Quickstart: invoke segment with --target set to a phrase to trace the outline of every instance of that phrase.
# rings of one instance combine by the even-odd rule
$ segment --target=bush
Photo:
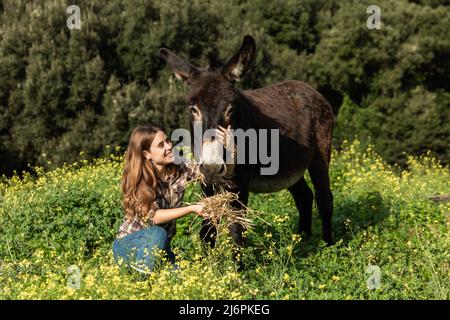
[[[32,255],[37,249],[48,250],[53,250],[58,253],[70,252],[86,256],[90,255],[101,246],[111,242],[115,237],[117,228],[123,213],[121,206],[121,196],[119,188],[121,166],[121,157],[111,159],[100,159],[89,165],[86,160],[79,164],[68,165],[50,172],[44,172],[38,169],[38,177],[26,176],[21,182],[16,176],[10,180],[3,194],[3,200],[0,210],[0,256],[6,256],[16,259],[20,259]]]
[[[6,0],[1,2],[0,25],[0,173],[13,174],[13,170],[28,170],[27,164],[46,166],[50,160],[55,167],[75,161],[79,152],[84,151],[88,160],[102,156],[104,145],[125,146],[132,127],[147,122],[152,122],[170,129],[186,126],[188,117],[184,99],[185,87],[176,83],[156,53],[161,46],[168,47],[193,64],[204,65],[204,55],[210,51],[218,51],[224,59],[229,59],[241,43],[244,35],[251,34],[256,38],[257,53],[250,72],[243,78],[242,89],[252,89],[286,79],[295,79],[309,82],[330,101],[336,114],[350,104],[355,112],[338,115],[351,127],[339,126],[335,132],[336,145],[357,135],[362,142],[370,141],[386,161],[406,163],[403,151],[416,156],[430,149],[444,163],[450,159],[448,137],[450,133],[449,115],[450,47],[446,32],[450,17],[448,6],[443,0],[417,1],[379,0],[378,4],[382,10],[382,30],[366,29],[367,4],[353,1],[321,0],[232,1],[118,0],[76,1],[81,10],[81,30],[69,30],[66,25],[68,3],[60,0],[44,1]]]

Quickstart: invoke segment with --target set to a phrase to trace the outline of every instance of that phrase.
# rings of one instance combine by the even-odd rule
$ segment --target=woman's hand
[[[234,138],[231,131],[231,127],[230,125],[226,128],[223,127],[219,125],[219,129],[216,129],[216,136],[220,143],[223,144],[226,149],[230,148],[234,143]]]
[[[202,212],[204,207],[204,205],[200,203],[198,203],[190,206],[190,209],[197,214],[205,219],[209,217]]]
[[[226,128],[219,125],[219,129],[216,129],[216,136],[221,144],[223,145],[226,151],[226,168],[224,178],[229,179],[233,178],[236,161],[236,148],[233,134],[230,125]]]

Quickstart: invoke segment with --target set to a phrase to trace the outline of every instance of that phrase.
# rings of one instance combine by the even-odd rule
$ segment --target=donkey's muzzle
[[[201,164],[200,167],[200,172],[204,175],[205,181],[205,182],[210,183],[218,181],[223,177],[226,171],[226,166],[223,164]]]

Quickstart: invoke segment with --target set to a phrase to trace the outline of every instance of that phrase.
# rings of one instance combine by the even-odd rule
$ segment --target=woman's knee
[[[153,226],[146,230],[142,230],[137,234],[114,241],[113,246],[113,252],[115,260],[120,264],[124,263],[134,269],[144,273],[148,273],[162,265],[163,261],[162,258],[168,254],[169,261],[173,263],[174,259],[173,253],[169,252],[170,250],[168,243],[168,233],[164,228],[157,226]]]
[[[164,247],[167,244],[168,240],[168,235],[167,231],[163,228],[155,225],[143,230],[146,237],[151,241],[148,242],[152,242],[160,244]]]

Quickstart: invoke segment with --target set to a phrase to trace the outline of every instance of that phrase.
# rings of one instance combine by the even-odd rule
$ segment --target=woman
[[[125,166],[122,177],[121,184],[125,214],[124,222],[120,227],[117,237],[113,244],[113,253],[116,261],[122,260],[130,267],[140,272],[147,273],[152,271],[161,260],[155,252],[155,248],[163,251],[174,265],[175,257],[170,247],[170,241],[175,233],[176,219],[194,213],[206,218],[202,213],[203,205],[197,204],[181,207],[181,203],[187,182],[200,176],[199,164],[189,164],[175,165],[172,150],[172,144],[162,129],[154,126],[139,126],[132,133],[127,149]],[[221,127],[217,132],[217,137],[223,144],[228,142],[231,136],[228,130]]]

